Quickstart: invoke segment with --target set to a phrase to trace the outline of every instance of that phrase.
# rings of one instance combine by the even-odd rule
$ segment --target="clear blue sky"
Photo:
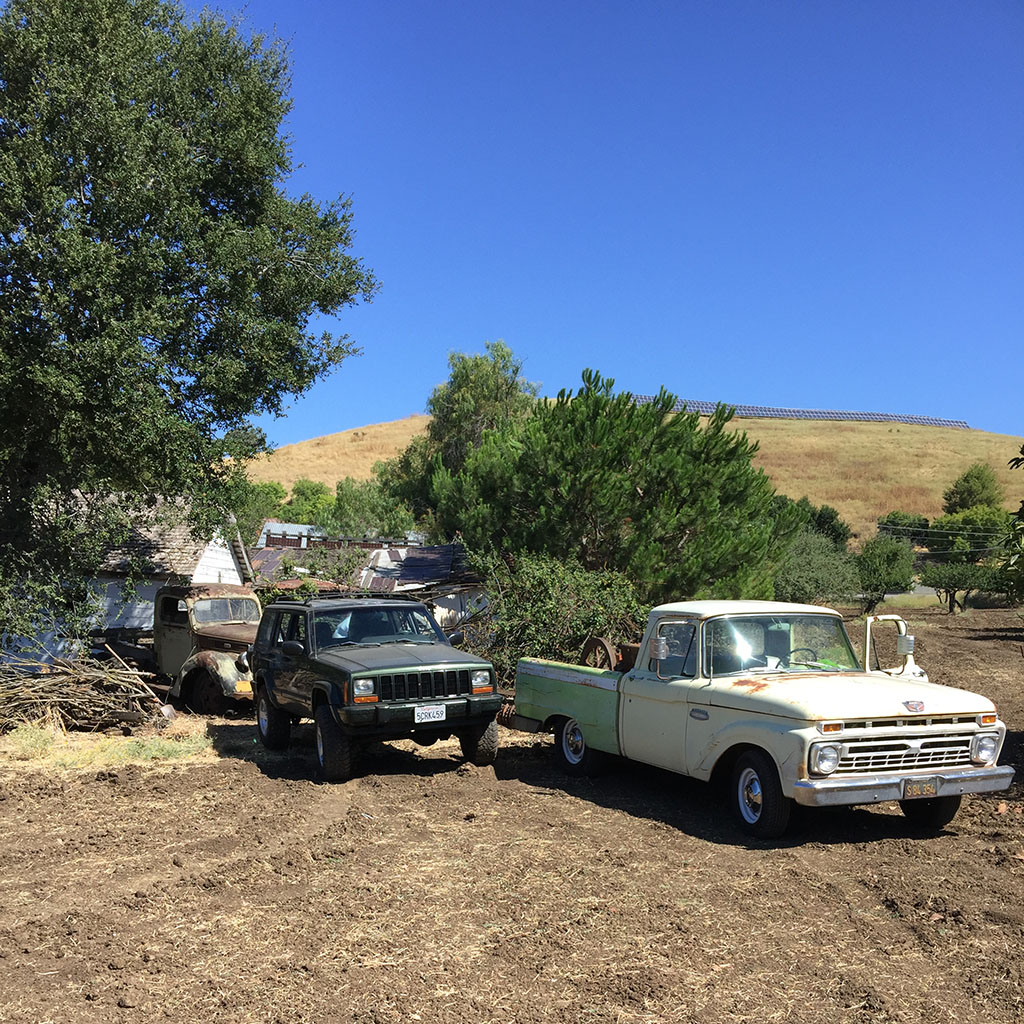
[[[355,248],[383,285],[374,303],[344,312],[335,323],[365,350],[291,407],[287,418],[263,423],[277,445],[423,411],[429,391],[446,377],[450,351],[482,352],[485,340],[505,339],[546,395],[578,385],[582,368],[591,366],[637,394],[666,387],[682,397],[738,403],[922,414],[967,420],[975,428],[1024,436],[1024,5],[1017,0],[906,0],[638,2],[599,0],[360,0],[350,3],[249,0],[243,24],[287,39],[292,54],[294,107],[288,122],[297,167],[287,190],[323,198],[352,194],[357,234]]]

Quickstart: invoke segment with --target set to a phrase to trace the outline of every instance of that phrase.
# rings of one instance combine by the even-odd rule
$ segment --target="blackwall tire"
[[[901,810],[908,821],[917,829],[928,832],[938,832],[954,819],[960,808],[962,799],[960,795],[949,796],[899,801]]]
[[[256,697],[256,719],[258,736],[263,746],[270,750],[281,750],[286,748],[290,738],[291,716],[277,707],[272,703],[265,687],[259,686]]]
[[[468,762],[481,767],[493,764],[496,758],[499,742],[497,722],[492,720],[486,727],[479,727],[461,732],[458,737],[463,755]]]
[[[200,671],[191,678],[187,703],[190,709],[197,714],[215,716],[221,715],[225,712],[226,702],[222,688],[210,672],[206,671]]]
[[[792,800],[784,796],[776,766],[770,757],[762,750],[748,750],[739,757],[733,770],[731,791],[734,814],[741,829],[748,834],[763,839],[774,839],[783,835],[788,825],[792,807]]]
[[[328,706],[322,703],[315,709],[314,718],[316,754],[320,774],[325,781],[332,782],[344,781],[350,778],[352,774],[353,755],[351,742],[335,721]]]

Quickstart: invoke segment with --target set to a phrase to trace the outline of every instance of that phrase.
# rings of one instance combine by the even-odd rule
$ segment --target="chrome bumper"
[[[797,803],[809,806],[831,806],[873,803],[903,799],[903,781],[924,778],[936,780],[938,796],[999,791],[1007,788],[1013,779],[1014,769],[1007,766],[996,767],[938,771],[925,774],[921,772],[903,775],[880,775],[810,780],[800,780],[795,783],[793,795]]]

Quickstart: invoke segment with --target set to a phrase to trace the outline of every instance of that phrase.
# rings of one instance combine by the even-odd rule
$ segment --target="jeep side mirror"
[[[280,648],[282,653],[288,656],[294,657],[298,657],[302,656],[306,653],[304,645],[300,642],[295,640],[288,640],[283,643]]]
[[[462,630],[458,630],[447,636],[447,638],[450,644],[457,646],[463,643],[465,639],[464,633]]]

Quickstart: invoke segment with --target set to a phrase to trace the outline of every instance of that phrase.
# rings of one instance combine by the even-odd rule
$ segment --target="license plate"
[[[419,705],[414,708],[414,722],[419,723],[445,721],[446,717],[446,709],[444,704],[437,704],[435,705]]]
[[[921,778],[923,779],[904,780],[903,787],[903,799],[924,798],[929,798],[938,796],[938,780],[935,778]]]

